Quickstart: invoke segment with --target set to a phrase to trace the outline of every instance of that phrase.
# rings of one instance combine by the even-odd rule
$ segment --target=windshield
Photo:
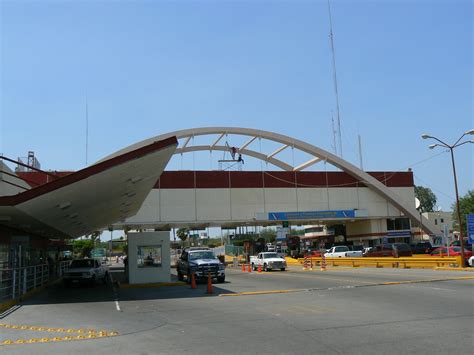
[[[90,267],[94,267],[93,260],[74,260],[69,267],[70,268],[77,268]]]
[[[189,253],[189,260],[206,259],[217,259],[212,251],[195,251],[197,252],[193,252]]]
[[[265,253],[264,255],[263,253],[263,258],[267,259],[270,258],[276,258],[278,257],[277,253]]]

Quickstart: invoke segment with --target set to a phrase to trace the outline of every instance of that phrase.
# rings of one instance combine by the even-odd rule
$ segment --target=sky
[[[126,146],[153,136],[181,129],[209,126],[232,126],[254,128],[286,134],[330,151],[334,150],[331,116],[336,116],[327,1],[222,1],[0,1],[0,153],[13,158],[26,156],[28,151],[33,150],[45,170],[78,170],[93,162]],[[441,149],[428,150],[429,141],[420,138],[424,132],[452,144],[466,131],[473,128],[473,6],[471,1],[382,0],[376,1],[332,0],[331,5],[338,84],[343,158],[359,166],[358,134],[361,138],[364,171],[405,171],[412,167],[416,184],[431,188],[438,198],[438,207],[449,211],[455,199],[450,153]],[[455,150],[460,196],[474,186],[473,144],[467,144]],[[193,158],[192,165],[198,169],[217,168],[216,158],[205,154]],[[87,155],[86,150],[86,100],[88,109]],[[180,168],[182,163],[174,159],[169,168]],[[248,164],[245,169],[262,168],[257,164]],[[191,169],[189,156],[184,164]]]

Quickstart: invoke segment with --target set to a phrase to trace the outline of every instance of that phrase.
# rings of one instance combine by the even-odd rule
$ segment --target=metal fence
[[[0,268],[0,303],[13,300],[37,288],[44,286],[51,280],[62,276],[69,266],[70,262],[68,261],[62,261],[57,265],[57,269],[52,268],[46,264],[17,268]]]

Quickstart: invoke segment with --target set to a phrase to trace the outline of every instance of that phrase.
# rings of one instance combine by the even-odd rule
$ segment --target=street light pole
[[[454,148],[455,148],[468,143],[474,143],[474,141],[465,141],[460,143],[461,139],[466,135],[474,135],[474,129],[465,132],[454,144],[450,145],[433,136],[427,134],[423,134],[421,137],[424,139],[430,138],[436,140],[441,144],[433,144],[429,146],[430,150],[438,146],[447,148],[450,150],[452,162],[454,182],[455,187],[456,201],[456,205],[459,228],[460,241],[461,253],[461,267],[464,267],[465,263],[464,258],[464,237],[462,229],[461,214],[460,209],[458,189],[454,155]]]

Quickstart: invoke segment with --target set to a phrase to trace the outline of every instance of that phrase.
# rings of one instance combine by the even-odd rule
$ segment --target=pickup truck
[[[74,283],[81,283],[83,282],[91,284],[95,284],[97,280],[102,280],[104,284],[108,282],[109,276],[109,270],[107,265],[102,264],[99,260],[95,259],[77,259],[72,261],[68,268],[65,272],[63,276],[63,282],[66,287]]]
[[[219,283],[225,282],[225,265],[219,261],[212,251],[206,248],[197,249],[195,248],[190,248],[184,250],[179,259],[177,265],[177,274],[180,281],[184,280],[184,276],[186,276],[187,281],[191,283],[191,274],[194,273],[196,280],[206,280],[210,273],[212,278],[216,278]]]
[[[328,258],[354,257],[361,257],[362,255],[362,251],[352,251],[346,246],[335,246],[328,250],[324,255],[327,259]]]
[[[250,263],[253,270],[257,270],[259,264],[263,269],[265,271],[280,269],[281,271],[285,271],[286,267],[286,262],[283,258],[278,256],[276,252],[262,252],[255,256],[250,256]]]

